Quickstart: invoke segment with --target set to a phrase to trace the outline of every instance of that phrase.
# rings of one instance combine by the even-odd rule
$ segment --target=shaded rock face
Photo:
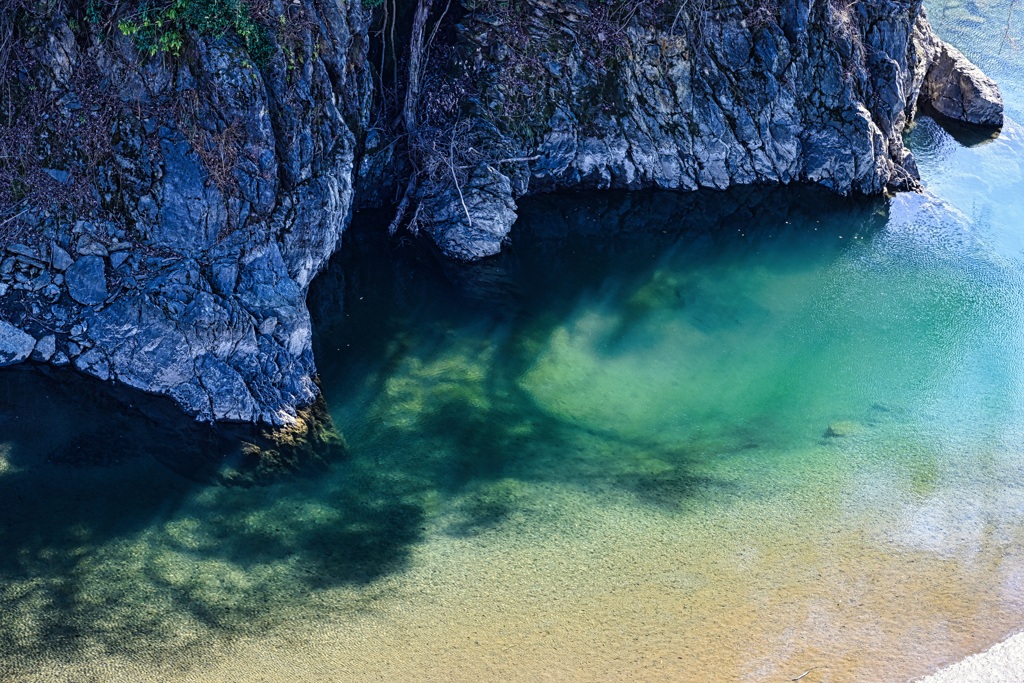
[[[502,139],[485,143],[521,161],[489,164],[507,182],[469,183],[458,189],[441,180],[421,190],[429,210],[422,221],[446,254],[462,259],[497,253],[514,220],[514,197],[569,188],[677,189],[724,188],[732,185],[812,182],[842,194],[918,188],[916,169],[900,137],[921,97],[947,116],[970,122],[992,124],[1002,119],[997,87],[958,52],[935,37],[918,0],[878,0],[856,3],[785,0],[776,4],[743,1],[720,10],[677,14],[664,3],[616,24],[596,15],[595,3],[551,3],[547,0],[528,0],[507,6],[476,0],[458,26],[455,48],[445,70],[476,96],[479,127],[492,139],[496,128]]]
[[[0,321],[0,367],[17,364],[27,359],[35,347],[36,343],[34,338],[11,324]]]
[[[455,202],[449,191],[441,188],[437,195],[423,197],[423,217],[435,242],[448,256],[467,261],[477,260],[498,253],[508,230],[516,219],[516,206],[513,198],[511,181],[507,176],[492,168],[483,165],[473,170],[465,187],[461,188],[461,194]]]
[[[290,34],[272,36],[272,57],[258,68],[235,37],[192,37],[180,58],[144,58],[129,38],[71,31],[71,22],[58,16],[25,32],[32,67],[15,72],[17,89],[46,95],[46,113],[31,122],[36,140],[83,140],[82,149],[103,148],[96,159],[46,143],[39,178],[60,194],[83,188],[94,208],[75,212],[53,210],[44,200],[0,215],[0,365],[32,359],[172,399],[200,420],[304,425],[301,409],[318,399],[306,289],[338,245],[358,193],[363,206],[381,205],[404,185],[401,141],[367,124],[373,98],[368,52],[368,12],[357,2],[268,0],[274,16],[287,18]],[[517,197],[566,189],[715,188],[756,184],[814,183],[843,194],[916,188],[916,173],[900,136],[920,100],[947,116],[986,125],[1002,119],[997,87],[931,31],[918,0],[739,2],[717,10],[646,0],[641,11],[610,19],[603,1],[463,0],[437,34],[423,91],[453,103],[459,126],[447,139],[472,152],[416,186],[417,220],[447,255],[468,262],[499,252],[517,215]],[[423,112],[429,128],[447,134],[444,118]]]
[[[60,17],[39,27],[27,48],[38,68],[19,74],[27,91],[50,93],[54,121],[105,115],[110,154],[90,180],[101,204],[93,214],[69,217],[40,206],[22,216],[26,245],[7,245],[6,295],[0,298],[0,316],[40,339],[36,361],[71,365],[86,374],[174,399],[185,411],[201,419],[286,424],[317,397],[309,316],[304,301],[308,284],[334,251],[351,212],[356,141],[367,117],[366,18],[360,4],[320,0],[275,10],[294,24],[288,44],[276,43],[273,59],[260,68],[232,36],[193,39],[180,58],[144,58],[127,37],[74,36]],[[113,103],[96,113],[78,103],[93,95],[86,87],[104,92]],[[87,163],[60,169],[67,184],[88,173]],[[32,348],[11,343],[15,359],[23,358]]]
[[[95,255],[82,256],[67,268],[65,274],[65,279],[70,297],[79,304],[88,305],[98,305],[103,303],[108,295],[105,272],[106,267],[104,259]]]

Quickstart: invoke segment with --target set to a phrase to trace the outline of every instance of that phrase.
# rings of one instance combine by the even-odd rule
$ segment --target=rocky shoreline
[[[180,56],[140,51],[130,35],[82,26],[83,1],[51,15],[18,14],[15,50],[0,142],[27,155],[0,210],[0,367],[26,361],[73,368],[89,376],[169,398],[198,420],[289,426],[318,396],[306,291],[335,250],[355,207],[409,204],[403,228],[427,232],[446,255],[458,260],[476,260],[499,252],[516,217],[516,199],[524,195],[573,189],[724,188],[732,185],[814,183],[842,194],[918,189],[916,167],[900,136],[919,106],[963,123],[1000,126],[1003,109],[996,84],[932,31],[919,1],[742,3],[720,7],[636,2],[633,14],[613,15],[589,2],[460,3],[425,11],[434,32],[424,60],[423,92],[411,120],[396,124],[401,77],[386,81],[387,53],[368,7],[329,0],[269,4],[269,55],[258,60],[236,35],[191,33]]]

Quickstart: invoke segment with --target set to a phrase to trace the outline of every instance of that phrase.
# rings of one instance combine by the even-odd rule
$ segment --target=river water
[[[0,681],[788,681],[906,681],[1024,629],[1024,130],[1024,55],[1015,41],[1023,19],[1004,1],[931,3],[931,22],[1001,83],[1009,120],[997,139],[947,132],[925,117],[907,134],[930,194],[846,201],[809,189],[542,197],[525,203],[507,253],[478,267],[454,267],[421,250],[386,242],[372,216],[358,219],[337,262],[313,286],[317,354],[329,411],[349,444],[349,455],[321,472],[254,487],[213,485],[180,460],[217,462],[202,443],[180,458],[166,456],[165,436],[92,389],[26,372],[6,373],[0,406]]]

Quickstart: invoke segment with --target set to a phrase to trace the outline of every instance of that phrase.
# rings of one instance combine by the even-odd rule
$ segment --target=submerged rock
[[[859,423],[855,421],[838,421],[830,424],[825,431],[824,436],[828,438],[838,438],[854,436],[863,431],[863,426]]]
[[[321,471],[329,462],[341,459],[348,453],[348,447],[342,435],[337,431],[322,396],[309,406],[299,411],[294,421],[289,425],[265,428],[241,438],[241,446],[218,470],[216,477],[223,485],[250,486],[272,483],[284,476]]]

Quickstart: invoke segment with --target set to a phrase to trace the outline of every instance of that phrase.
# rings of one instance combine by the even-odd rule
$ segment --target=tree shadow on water
[[[522,201],[510,245],[499,257],[469,268],[437,260],[429,249],[406,249],[389,242],[383,226],[356,219],[333,266],[311,289],[318,363],[325,378],[325,393],[350,409],[346,395],[360,389],[362,433],[350,436],[361,451],[387,454],[383,461],[425,490],[439,491],[453,510],[449,533],[461,536],[481,533],[512,520],[529,498],[516,483],[555,483],[596,492],[607,492],[664,510],[680,510],[689,501],[738,495],[734,484],[708,475],[707,454],[730,456],[747,449],[751,439],[739,429],[720,443],[666,443],[656,434],[646,439],[578,423],[540,404],[517,383],[549,344],[553,334],[576,314],[582,301],[607,301],[620,320],[609,341],[627,337],[632,354],[645,325],[657,325],[659,310],[685,308],[699,332],[712,333],[770,313],[728,290],[712,302],[689,273],[709,265],[743,269],[767,265],[775,272],[804,269],[808,260],[827,263],[852,248],[853,236],[869,236],[886,225],[885,201],[841,199],[817,189],[746,187],[725,192],[596,194],[541,196]],[[596,352],[616,353],[621,345],[607,343]]]
[[[414,419],[379,419],[363,445],[369,449],[384,448],[391,443],[415,443],[419,457],[404,460],[423,488],[438,491],[446,502],[446,534],[457,537],[470,537],[502,527],[513,520],[519,522],[536,507],[538,487],[552,484],[592,497],[606,496],[618,503],[628,501],[666,513],[684,513],[689,506],[703,500],[721,500],[739,495],[735,484],[705,473],[706,444],[677,444],[625,435],[612,429],[600,430],[562,418],[541,407],[495,364],[489,368],[491,378],[462,385],[460,393],[449,386],[435,397],[428,382],[423,388],[425,396]],[[748,435],[738,433],[735,443],[719,444],[718,454],[725,456],[750,449]],[[392,409],[385,401],[380,408],[386,413]]]
[[[421,500],[385,485],[390,473],[361,463],[337,462],[308,476],[287,476],[263,486],[222,486],[204,478],[224,456],[214,441],[202,440],[185,417],[177,424],[154,425],[96,383],[47,378],[38,372],[4,371],[0,399],[0,680],[11,680],[54,661],[71,662],[115,653],[136,661],[194,662],[210,653],[212,642],[260,633],[294,610],[315,614],[319,601],[307,599],[317,591],[343,586],[364,587],[407,568],[410,548],[422,537],[424,514]]]
[[[336,355],[318,357],[328,398],[365,385],[370,405],[353,408],[363,423],[352,459],[328,464],[311,474],[248,487],[214,485],[226,461],[221,439],[199,435],[189,425],[108,399],[95,386],[4,371],[0,394],[0,677],[7,681],[36,666],[112,653],[169,664],[204,657],[215,641],[260,634],[291,614],[313,618],[319,610],[347,608],[310,599],[317,590],[352,586],[350,606],[354,611],[410,566],[412,548],[423,540],[438,506],[447,510],[445,533],[467,537],[504,527],[528,512],[548,485],[683,514],[687,504],[733,494],[733,484],[713,477],[701,465],[708,451],[701,443],[662,443],[582,424],[542,406],[516,383],[556,328],[614,272],[623,292],[650,279],[659,254],[686,236],[686,250],[754,255],[764,245],[731,237],[735,227],[789,219],[795,200],[768,199],[755,207],[707,194],[688,196],[634,196],[625,201],[540,199],[533,209],[535,235],[521,225],[512,250],[475,280],[397,259],[351,250],[339,287],[344,296],[323,304],[340,322],[319,328],[318,355],[330,346]],[[656,306],[690,291],[657,281],[648,293]],[[849,212],[869,226],[885,220],[855,208]],[[475,335],[456,354],[448,354],[450,339]],[[738,439],[719,448],[720,453],[743,446]],[[644,301],[636,301],[637,318],[644,318]]]

